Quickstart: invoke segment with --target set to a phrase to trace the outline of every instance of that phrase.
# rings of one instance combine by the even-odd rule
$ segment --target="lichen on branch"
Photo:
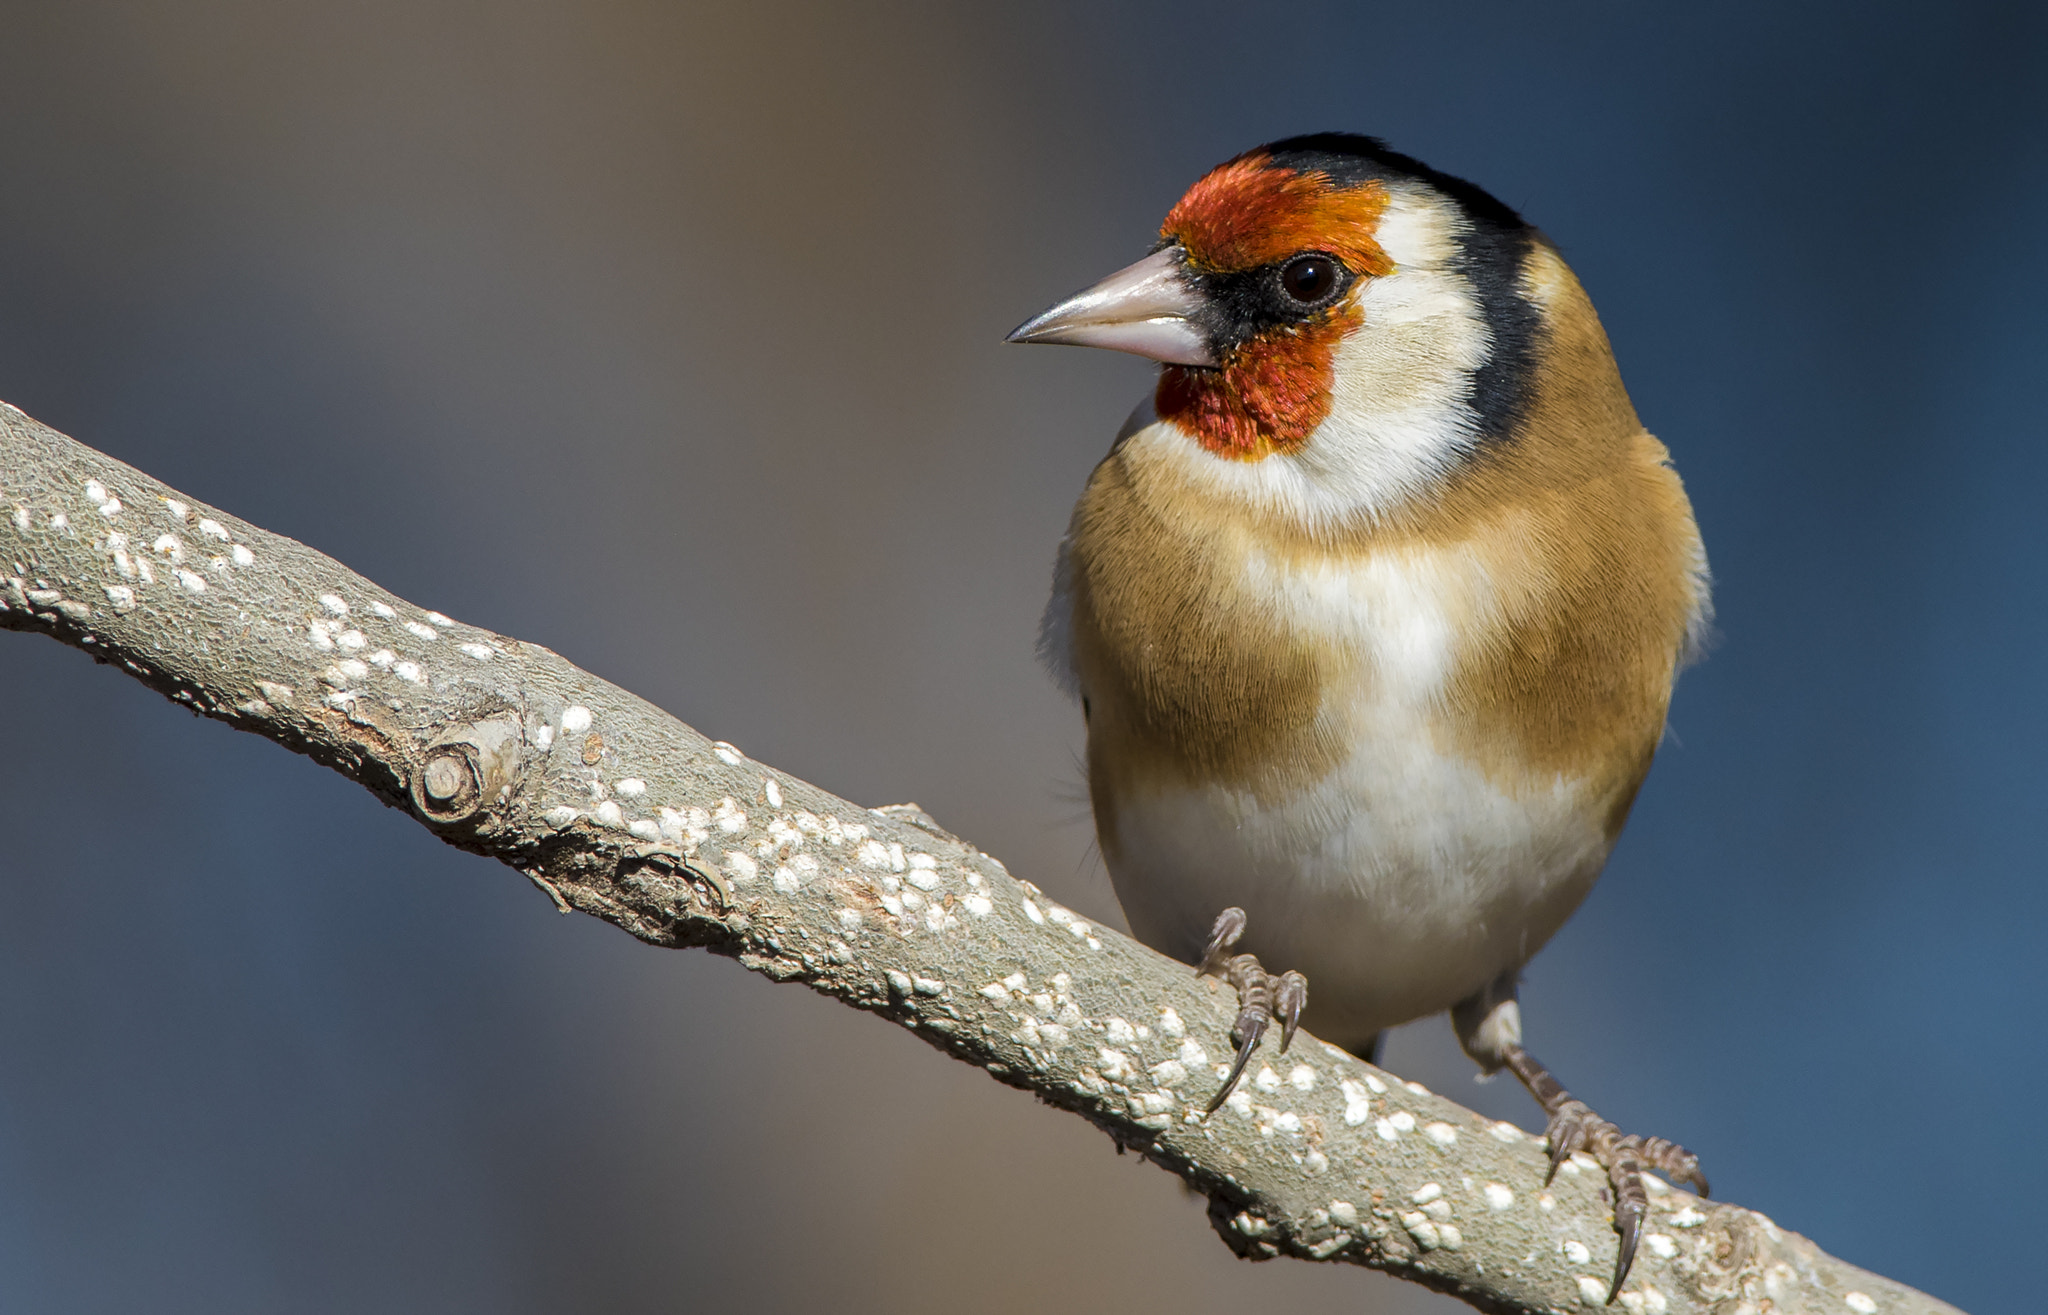
[[[1499,1312],[1563,1311],[1604,1305],[1615,1243],[1600,1170],[1574,1159],[1550,1182],[1542,1143],[1304,1036],[1285,1057],[1263,1050],[1244,1085],[1211,1117],[1201,1111],[1227,1066],[1234,1000],[1213,981],[1067,909],[910,805],[867,809],[751,759],[547,650],[413,605],[305,546],[203,505],[0,404],[0,628],[41,632],[119,668],[195,711],[272,739],[353,779],[448,842],[515,867],[554,899],[663,947],[700,946],[894,1021],[949,1055],[1084,1118],[1209,1196],[1215,1228],[1238,1255],[1352,1262],[1384,1270]],[[1655,1184],[1644,1246],[1617,1304],[1634,1315],[1747,1310],[1917,1314],[1954,1308],[1835,1259],[1756,1213]]]

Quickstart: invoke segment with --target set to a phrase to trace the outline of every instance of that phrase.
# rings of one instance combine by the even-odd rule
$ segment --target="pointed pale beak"
[[[1214,367],[1220,363],[1197,319],[1205,304],[1184,269],[1182,249],[1172,245],[1135,263],[1025,322],[1007,337],[1007,342],[1085,345],[1132,353],[1168,364]]]

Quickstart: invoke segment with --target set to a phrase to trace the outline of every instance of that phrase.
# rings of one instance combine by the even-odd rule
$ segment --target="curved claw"
[[[1629,1273],[1640,1241],[1644,1214],[1644,1204],[1635,1202],[1617,1203],[1615,1227],[1621,1238],[1616,1267],[1606,1304],[1614,1304]]]
[[[1692,1186],[1702,1198],[1709,1196],[1710,1190],[1697,1156],[1680,1145],[1660,1137],[1648,1137],[1637,1139],[1623,1139],[1638,1142],[1640,1153],[1647,1166],[1674,1183]]]
[[[1276,977],[1267,973],[1254,954],[1229,954],[1242,937],[1249,921],[1243,909],[1231,906],[1217,916],[1197,973],[1224,977],[1238,997],[1239,1013],[1230,1035],[1237,1055],[1226,1079],[1205,1109],[1205,1116],[1218,1110],[1234,1091],[1269,1024],[1278,1019],[1282,1029],[1280,1051],[1285,1054],[1297,1030],[1307,1001],[1307,982],[1302,973],[1292,970]]]
[[[1286,1053],[1299,1026],[1300,1016],[1305,1008],[1307,996],[1307,984],[1305,976],[1297,971],[1290,970],[1279,978],[1274,990],[1273,1009],[1282,1021],[1282,1038],[1279,1053]]]
[[[1585,1149],[1607,1169],[1614,1205],[1614,1227],[1619,1237],[1617,1263],[1607,1302],[1615,1303],[1632,1267],[1649,1210],[1644,1174],[1653,1171],[1675,1182],[1692,1182],[1705,1197],[1707,1184],[1695,1155],[1667,1139],[1624,1134],[1562,1088],[1553,1075],[1516,1043],[1504,1048],[1503,1060],[1548,1112],[1550,1179],[1572,1154]]]
[[[1197,968],[1197,975],[1223,975],[1229,959],[1229,952],[1242,937],[1248,924],[1248,917],[1242,908],[1230,907],[1220,912],[1212,927],[1212,932],[1201,961]]]
[[[1680,1152],[1680,1158],[1672,1165],[1665,1167],[1665,1171],[1672,1181],[1693,1187],[1701,1198],[1710,1197],[1710,1186],[1700,1167],[1697,1156],[1674,1147]]]
[[[1586,1147],[1588,1137],[1587,1120],[1594,1117],[1590,1109],[1581,1102],[1569,1099],[1550,1120],[1546,1132],[1549,1143],[1550,1168],[1545,1180],[1546,1187],[1554,1179],[1559,1169],[1575,1153]]]
[[[1205,1116],[1212,1114],[1225,1102],[1239,1081],[1265,1030],[1266,1022],[1264,1017],[1254,1014],[1240,1018],[1237,1030],[1240,1040],[1233,1067],[1217,1093],[1210,1101],[1203,1112]]]

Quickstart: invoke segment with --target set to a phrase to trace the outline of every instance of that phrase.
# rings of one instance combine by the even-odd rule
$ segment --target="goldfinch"
[[[1708,567],[1688,500],[1663,445],[1639,423],[1593,305],[1551,242],[1490,194],[1364,137],[1329,133],[1274,142],[1217,166],[1173,205],[1150,255],[1023,324],[1010,341],[1105,346],[1162,362],[1158,383],[1090,477],[1059,552],[1041,646],[1084,711],[1088,783],[1102,857],[1136,937],[1230,979],[1243,1004],[1225,1097],[1277,1012],[1284,1050],[1297,1022],[1369,1059],[1384,1028],[1448,1009],[1463,1047],[1487,1073],[1510,1068],[1546,1109],[1553,1167],[1584,1148],[1610,1170],[1620,1244],[1610,1301],[1628,1273],[1645,1211],[1644,1169],[1706,1188],[1695,1156],[1661,1139],[1626,1136],[1574,1099],[1522,1048],[1519,973],[1585,897],[1609,856],[1662,735],[1673,681],[1710,624]]]

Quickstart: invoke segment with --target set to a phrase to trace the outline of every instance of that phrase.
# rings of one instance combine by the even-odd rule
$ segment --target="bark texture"
[[[1384,1270],[1498,1312],[1563,1312],[1603,1306],[1616,1245],[1601,1170],[1579,1159],[1546,1185],[1542,1143],[1304,1036],[1284,1058],[1267,1043],[1239,1091],[1211,1118],[1200,1114],[1229,1057],[1234,1000],[1222,985],[1063,908],[911,805],[866,809],[757,762],[544,649],[416,608],[314,550],[203,505],[0,404],[0,627],[44,633],[129,673],[170,698],[316,759],[412,815],[445,842],[503,861],[569,908],[596,915],[660,947],[700,946],[895,1021],[950,1056],[1084,1118],[1209,1196],[1214,1227],[1238,1255],[1352,1262]],[[1754,1312],[1915,1315],[1955,1308],[1834,1258],[1759,1214],[1656,1184],[1643,1248],[1616,1305],[1636,1315]]]

